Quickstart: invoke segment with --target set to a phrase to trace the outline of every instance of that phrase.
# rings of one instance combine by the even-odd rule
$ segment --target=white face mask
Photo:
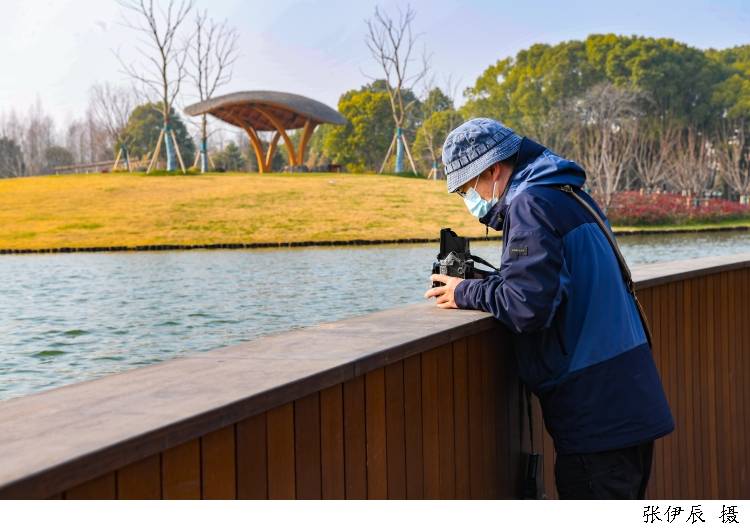
[[[479,180],[478,178],[474,186],[466,194],[463,199],[470,213],[478,219],[484,217],[487,213],[498,201],[500,197],[495,197],[495,192],[497,181],[494,182],[493,186],[492,199],[490,200],[485,199],[475,190]]]

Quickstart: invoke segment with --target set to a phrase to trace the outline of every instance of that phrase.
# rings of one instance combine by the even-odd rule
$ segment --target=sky
[[[452,79],[460,104],[464,87],[471,86],[486,67],[537,42],[556,43],[598,33],[669,37],[699,48],[723,48],[750,43],[750,0],[659,0],[616,2],[598,0],[525,2],[501,0],[412,0],[409,4],[417,12],[413,27],[419,34],[418,43],[430,53],[433,76],[439,87]],[[358,88],[380,73],[365,44],[366,18],[371,17],[376,4],[393,13],[407,2],[358,0],[196,0],[196,8],[208,10],[211,17],[220,21],[225,19],[239,31],[240,56],[235,65],[231,81],[220,93],[260,89],[293,92],[317,99],[335,108],[340,95],[349,89]],[[0,34],[0,114],[13,109],[23,114],[38,99],[60,126],[85,112],[90,85],[103,82],[128,84],[115,53],[127,59],[135,58],[137,42],[133,31],[122,24],[122,9],[115,0],[0,0],[4,30]],[[197,100],[188,88],[177,105],[182,107]]]

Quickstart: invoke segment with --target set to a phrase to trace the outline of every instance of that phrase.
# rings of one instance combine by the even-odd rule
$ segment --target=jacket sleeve
[[[457,285],[454,296],[458,308],[482,310],[491,314],[516,333],[537,331],[549,327],[558,308],[567,295],[570,280],[563,253],[562,239],[558,231],[550,224],[549,217],[554,206],[543,198],[529,193],[521,193],[511,204],[509,212],[509,232],[504,239],[500,271],[480,280],[464,280]]]

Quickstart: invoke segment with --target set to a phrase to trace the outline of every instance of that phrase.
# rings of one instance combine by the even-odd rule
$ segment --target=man
[[[610,224],[593,199],[581,190],[586,177],[582,167],[489,118],[474,118],[454,129],[445,140],[442,154],[449,192],[460,194],[470,212],[484,224],[503,233],[503,250],[499,272],[479,281],[433,274],[432,279],[446,284],[426,291],[425,297],[435,297],[438,308],[483,309],[510,329],[521,379],[540,400],[546,428],[556,444],[555,479],[560,498],[643,498],[650,473],[654,440],[673,431],[674,423],[635,302],[626,286],[614,252],[604,232],[586,208],[558,186],[567,184],[599,214],[611,232]]]

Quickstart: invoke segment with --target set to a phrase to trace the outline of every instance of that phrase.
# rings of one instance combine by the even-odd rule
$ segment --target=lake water
[[[0,400],[105,375],[183,355],[249,340],[264,334],[336,320],[423,300],[437,246],[431,245],[353,247],[318,247],[282,250],[250,250],[72,254],[0,256]],[[750,251],[750,233],[737,232],[696,235],[623,236],[618,240],[629,264],[634,264]],[[472,242],[472,251],[499,266],[501,242]]]

